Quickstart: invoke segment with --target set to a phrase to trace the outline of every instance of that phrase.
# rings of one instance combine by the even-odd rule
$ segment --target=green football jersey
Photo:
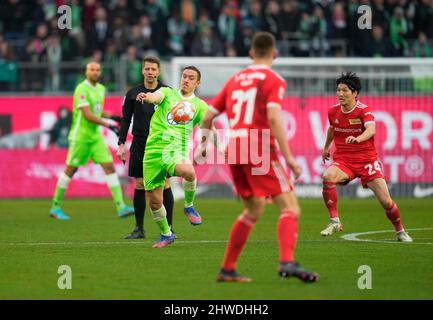
[[[208,108],[207,103],[194,95],[187,98],[183,97],[179,90],[174,89],[167,87],[163,87],[157,90],[163,94],[163,99],[161,103],[155,107],[155,112],[151,119],[150,130],[146,145],[146,154],[156,152],[166,154],[167,151],[179,155],[186,156],[191,135],[195,126],[201,124],[202,119]],[[177,123],[173,118],[171,112],[173,106],[179,101],[188,101],[194,108],[194,114],[192,119],[186,123]]]
[[[101,117],[103,110],[105,91],[105,86],[99,83],[94,86],[87,80],[86,80],[78,84],[74,92],[73,101],[73,119],[69,136],[69,141],[85,140],[89,141],[99,130],[99,125],[91,122],[86,119],[80,109],[85,106],[89,106],[91,112],[97,117]]]

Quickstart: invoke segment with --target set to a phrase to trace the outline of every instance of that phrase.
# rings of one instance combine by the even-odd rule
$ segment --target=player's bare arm
[[[158,105],[161,103],[164,97],[162,93],[158,91],[156,92],[152,92],[144,93],[142,92],[137,95],[136,100],[141,102],[142,103],[146,102],[151,104]]]
[[[102,115],[100,116],[103,118],[110,119],[112,115],[112,113],[108,111],[103,111]]]
[[[325,143],[322,154],[322,159],[323,163],[324,163],[330,159],[330,152],[331,146],[334,136],[334,132],[332,128],[330,126],[327,131],[327,135]]]
[[[345,141],[348,144],[356,144],[361,143],[369,139],[374,136],[376,131],[375,128],[375,124],[371,123],[370,123],[366,125],[366,130],[360,135],[356,137],[352,136],[347,137]]]
[[[81,108],[81,111],[86,120],[87,120],[94,123],[108,128],[110,125],[109,123],[105,121],[101,118],[94,115],[91,111],[89,106],[85,106]]]
[[[288,166],[290,167],[294,174],[296,180],[300,176],[302,172],[300,167],[293,156],[287,141],[287,137],[282,120],[281,112],[279,108],[268,108],[267,115],[269,123],[272,133],[275,138],[284,157]]]

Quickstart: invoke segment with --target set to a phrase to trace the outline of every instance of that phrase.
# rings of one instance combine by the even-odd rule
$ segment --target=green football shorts
[[[164,187],[167,176],[169,177],[174,176],[175,170],[176,165],[181,162],[183,158],[179,154],[175,156],[167,157],[163,157],[162,153],[158,152],[154,152],[146,151],[143,163],[143,174],[145,190],[150,191],[159,188]]]
[[[86,165],[90,158],[95,164],[108,163],[113,162],[112,156],[106,144],[102,135],[98,133],[97,137],[90,142],[81,140],[71,141],[70,142],[66,163],[68,166],[77,167]]]

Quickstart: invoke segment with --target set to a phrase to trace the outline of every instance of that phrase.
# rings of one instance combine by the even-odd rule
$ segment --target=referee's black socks
[[[167,220],[170,227],[172,227],[173,219],[173,215],[174,199],[173,194],[171,188],[166,188],[168,189],[164,189],[163,194],[163,204],[166,210],[167,214]]]
[[[144,212],[145,212],[146,204],[146,199],[145,190],[143,189],[135,189],[134,192],[134,196],[133,200],[134,210],[135,214],[136,224],[139,229],[143,230]]]

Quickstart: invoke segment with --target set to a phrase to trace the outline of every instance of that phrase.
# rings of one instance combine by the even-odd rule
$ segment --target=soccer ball
[[[177,123],[182,124],[188,123],[190,121],[194,118],[195,112],[194,106],[189,102],[187,101],[178,101],[172,108],[170,112],[173,120]]]

